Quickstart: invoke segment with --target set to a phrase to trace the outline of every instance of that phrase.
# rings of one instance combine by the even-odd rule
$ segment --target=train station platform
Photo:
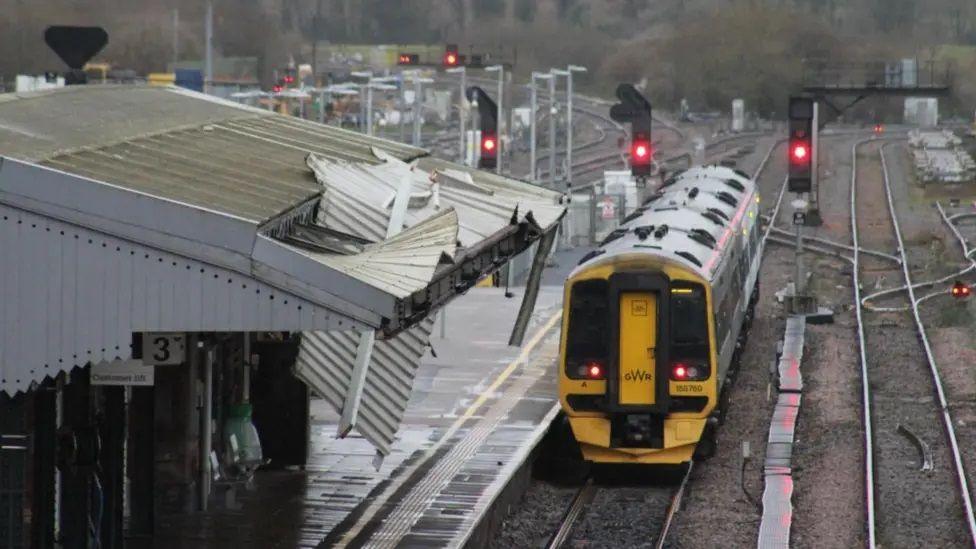
[[[398,547],[441,547],[462,545],[475,531],[485,511],[526,461],[537,440],[543,436],[558,403],[553,369],[557,358],[562,274],[548,268],[523,348],[506,345],[520,302],[522,288],[514,289],[515,297],[505,298],[503,288],[475,288],[446,307],[444,332],[438,318],[431,338],[432,350],[424,355],[398,437],[378,470],[374,466],[375,447],[359,436],[335,439],[339,417],[323,400],[313,400],[309,465],[303,470],[259,471],[250,490],[242,490],[236,502],[206,512],[160,517],[151,546],[173,548],[217,547],[250,548],[357,546]],[[558,271],[569,270],[578,258],[557,256]]]

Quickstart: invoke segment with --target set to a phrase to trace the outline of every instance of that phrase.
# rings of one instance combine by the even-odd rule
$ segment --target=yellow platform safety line
[[[527,363],[529,355],[562,316],[562,309],[555,312],[533,336],[514,360],[509,363],[488,388],[484,390],[472,404],[454,421],[450,427],[438,441],[426,451],[424,457],[399,474],[399,481],[389,483],[384,491],[373,500],[357,521],[343,536],[337,545],[346,546],[352,542],[399,488],[404,481],[412,477],[415,471],[425,464],[459,430],[463,424],[473,417],[478,411],[498,389],[516,370],[523,363]]]

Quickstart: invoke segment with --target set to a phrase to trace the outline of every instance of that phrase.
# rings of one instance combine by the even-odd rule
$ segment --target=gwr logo
[[[635,381],[637,382],[652,381],[653,377],[651,373],[647,371],[637,369],[633,369],[626,373],[625,374],[624,379],[627,381]]]

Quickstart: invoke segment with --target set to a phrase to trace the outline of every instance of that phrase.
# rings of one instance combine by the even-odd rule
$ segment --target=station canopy
[[[12,394],[75,366],[130,358],[134,334],[152,332],[302,331],[305,339],[298,366],[312,387],[341,410],[351,388],[355,353],[347,345],[367,333],[377,338],[362,394],[362,411],[355,427],[382,450],[388,448],[429,335],[431,313],[555,228],[564,211],[556,192],[436,159],[423,149],[241,105],[178,88],[93,85],[0,96],[0,362],[0,392]],[[376,386],[375,373],[396,373],[396,382]],[[368,420],[386,427],[366,429]]]

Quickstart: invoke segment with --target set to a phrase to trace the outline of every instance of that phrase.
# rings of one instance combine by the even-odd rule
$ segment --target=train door
[[[618,404],[624,406],[650,406],[656,403],[656,389],[657,304],[656,294],[651,292],[621,292],[619,296],[619,317],[620,335],[619,339],[618,396]]]

